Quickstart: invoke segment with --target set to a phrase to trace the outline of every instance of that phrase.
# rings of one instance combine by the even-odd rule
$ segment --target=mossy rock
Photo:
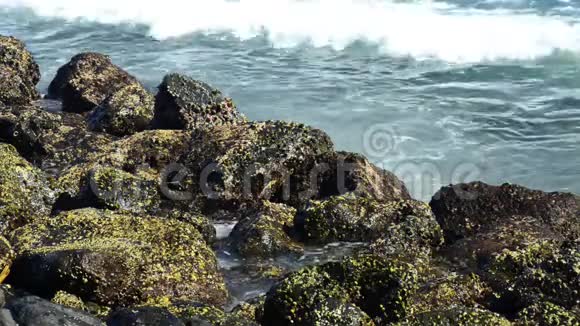
[[[566,237],[573,239],[580,237],[580,198],[572,194],[555,192],[549,193],[536,190],[531,190],[518,185],[506,184],[499,186],[493,186],[480,182],[474,182],[443,187],[433,198],[430,204],[437,219],[445,233],[446,239],[450,242],[476,234],[485,226],[492,226],[502,220],[514,218],[514,216],[529,216]]]
[[[207,217],[197,212],[189,212],[178,209],[171,209],[169,210],[163,209],[156,214],[156,215],[160,217],[177,220],[191,225],[195,227],[200,233],[208,245],[213,245],[217,240],[217,232],[211,220]]]
[[[111,313],[107,320],[107,325],[110,326],[185,326],[185,324],[176,316],[166,309],[158,307],[148,307],[137,307],[121,309],[115,311]]]
[[[13,70],[21,79],[29,90],[34,92],[30,94],[32,99],[38,98],[38,94],[35,88],[40,79],[40,70],[32,55],[25,47],[24,43],[14,37],[4,36],[0,35],[0,66],[4,66]]]
[[[88,309],[84,302],[78,296],[68,293],[64,291],[58,291],[51,300],[51,302],[59,305],[75,309],[84,311],[88,311]]]
[[[380,201],[389,201],[405,199],[412,199],[404,183],[395,175],[391,172],[380,168],[370,162],[362,155],[355,153],[340,151],[339,152],[327,154],[325,158],[320,158],[319,166],[321,170],[325,170],[320,176],[318,192],[312,194],[314,199],[323,199],[333,196],[351,193],[358,197],[363,197]],[[327,171],[324,167],[328,167]]]
[[[519,313],[515,325],[522,326],[553,326],[576,325],[580,325],[580,314],[576,311],[567,310],[562,307],[546,301],[544,302],[538,303],[526,308]]]
[[[105,55],[97,53],[82,53],[75,56],[66,64],[59,69],[54,79],[49,86],[47,95],[49,98],[62,100],[64,111],[77,113],[90,111],[96,107],[102,102],[111,94],[125,86],[138,83],[136,79],[120,68],[112,63],[110,58]]]
[[[159,207],[160,202],[159,183],[158,179],[148,180],[115,168],[89,164],[80,164],[66,171],[58,180],[58,185],[60,189],[60,194],[55,206],[55,210],[67,210],[88,207],[104,208],[138,214],[155,212]]]
[[[12,237],[17,255],[9,283],[37,294],[50,297],[60,290],[76,295],[84,300],[107,306],[131,306],[159,298],[168,298],[172,300],[193,300],[209,304],[222,305],[227,299],[227,293],[222,277],[219,273],[215,254],[207,245],[198,231],[191,225],[182,222],[142,216],[134,216],[93,209],[82,209],[59,214],[56,218],[40,218],[16,231]]]
[[[93,154],[103,151],[112,143],[115,137],[106,134],[87,131],[86,123],[81,115],[63,112],[49,112],[38,106],[13,106],[0,109],[0,140],[14,145],[21,154],[28,160],[52,175],[57,175],[67,168],[87,161]]]
[[[335,196],[326,200],[310,202],[301,219],[297,220],[297,230],[302,236],[304,241],[314,243],[328,243],[338,241],[349,241],[353,242],[378,240],[392,226],[405,221],[408,216],[413,216],[434,221],[429,206],[421,202],[412,200],[401,200],[386,202],[381,202],[371,199],[348,194],[340,196]]]
[[[118,136],[125,136],[130,135],[148,128],[153,117],[154,113],[154,98],[140,83],[134,83],[122,87],[111,94],[96,108],[92,112],[88,119],[90,130],[106,132]]]
[[[10,244],[7,239],[0,235],[0,284],[4,281],[9,274],[12,263],[15,257],[15,254]]]
[[[148,306],[164,308],[165,309],[181,319],[186,325],[231,326],[257,326],[258,324],[242,315],[235,312],[227,313],[222,309],[215,306],[195,302],[185,301],[180,302],[178,301],[173,302],[165,300],[156,300],[158,301],[149,302]]]
[[[27,83],[22,77],[18,75],[16,71],[9,67],[0,64],[0,105],[12,106],[15,105],[27,105],[38,98],[38,94],[35,88]]]
[[[562,245],[558,242],[542,241],[517,250],[506,250],[495,257],[491,263],[487,276],[489,282],[498,294],[498,298],[491,306],[494,311],[505,313],[513,313],[533,304],[549,301],[565,308],[570,309],[578,304],[578,299],[580,295],[580,250],[577,244],[566,244]]]
[[[467,308],[459,306],[443,310],[438,310],[414,315],[395,325],[400,326],[488,326],[492,325],[497,326],[508,326],[512,325],[509,320],[506,319],[500,315],[486,310],[475,308]]]
[[[359,256],[347,258],[340,262],[333,262],[300,270],[289,275],[270,290],[267,295],[264,310],[263,324],[277,324],[281,325],[300,324],[306,321],[316,319],[315,312],[331,311],[335,310],[336,305],[342,303],[355,305],[379,324],[397,321],[406,316],[409,308],[409,298],[416,288],[417,274],[412,265],[392,259],[386,259],[373,255],[359,255]],[[326,307],[319,306],[325,302],[333,305]]]
[[[264,311],[264,305],[266,298],[265,294],[251,299],[241,303],[232,309],[232,313],[245,317],[246,319],[255,321],[259,324],[263,323],[262,322]]]
[[[251,202],[262,199],[278,202],[298,203],[311,185],[311,172],[319,157],[333,151],[333,145],[328,135],[321,131],[301,124],[277,121],[243,123],[229,126],[217,126],[194,131],[192,149],[184,164],[190,168],[195,180],[201,180],[206,189],[197,190],[206,198],[227,203],[244,201]]]
[[[319,303],[309,315],[309,320],[305,321],[304,325],[329,326],[375,326],[375,324],[369,316],[357,306],[333,298],[329,298]]]
[[[159,86],[159,91],[156,97],[154,127],[162,129],[192,129],[206,126],[223,125],[227,125],[246,121],[246,119],[242,114],[238,112],[232,100],[223,96],[221,92],[203,82],[194,80],[186,76],[178,74],[170,74],[165,76],[162,82]]]
[[[235,226],[230,236],[233,247],[244,257],[257,257],[264,258],[273,257],[283,254],[301,254],[303,251],[303,247],[291,239],[288,233],[294,223],[295,209],[283,204],[278,204],[267,201],[263,201],[260,206],[251,212]]]
[[[55,199],[54,191],[51,189],[49,180],[42,171],[34,167],[18,154],[16,150],[12,145],[0,143],[0,233],[5,235],[10,231],[29,222],[35,216],[49,214]]]

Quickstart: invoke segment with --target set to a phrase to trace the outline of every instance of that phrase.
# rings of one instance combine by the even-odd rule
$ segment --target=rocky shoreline
[[[479,182],[444,186],[428,204],[412,199],[403,182],[394,175],[375,166],[359,154],[335,151],[331,138],[322,131],[302,124],[280,121],[250,121],[237,110],[233,100],[207,84],[176,73],[165,76],[155,95],[102,53],[80,53],[59,69],[43,100],[36,89],[41,70],[20,40],[0,35],[0,235],[1,325],[347,325],[580,325],[580,196],[567,193],[548,193],[509,184],[494,186]],[[225,246],[243,260],[248,272],[275,283],[267,292],[228,308],[233,301],[216,254],[216,248]],[[287,271],[275,265],[276,257],[301,257],[307,248],[337,243],[364,243],[344,257]],[[235,227],[225,239],[216,239],[215,221],[234,221]],[[59,101],[63,110],[47,110],[45,100]]]

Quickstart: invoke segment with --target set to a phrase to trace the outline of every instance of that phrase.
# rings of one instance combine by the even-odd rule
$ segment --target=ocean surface
[[[181,72],[210,83],[232,97],[242,111],[251,119],[281,119],[303,122],[329,132],[338,149],[364,153],[374,162],[404,178],[416,197],[426,201],[441,185],[470,180],[481,180],[494,184],[510,182],[550,191],[555,190],[580,193],[580,2],[569,0],[453,0],[446,1],[336,0],[167,0],[163,1],[123,0],[0,0],[0,34],[13,35],[25,41],[40,65],[43,77],[39,87],[43,93],[58,68],[78,52],[97,51],[110,55],[114,62],[138,77],[152,91],[167,72]]]

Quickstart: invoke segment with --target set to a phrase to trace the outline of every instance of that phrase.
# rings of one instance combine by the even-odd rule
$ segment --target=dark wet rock
[[[139,83],[134,83],[122,87],[111,94],[93,111],[89,117],[89,128],[92,130],[106,132],[118,136],[123,136],[130,135],[148,128],[153,118],[155,101],[154,97]]]
[[[288,234],[293,224],[296,210],[283,204],[279,204],[263,201],[259,207],[252,211],[247,213],[246,217],[237,223],[230,236],[231,242],[238,253],[245,257],[261,257],[263,258],[272,257],[283,254],[301,254],[303,251],[303,247],[291,239]]]
[[[304,325],[331,326],[374,326],[375,324],[367,314],[358,307],[352,304],[343,302],[337,299],[329,298],[319,303],[309,315],[309,319],[304,321]]]
[[[492,325],[497,326],[510,326],[511,324],[508,320],[501,316],[486,310],[476,308],[454,307],[444,310],[438,310],[414,315],[395,325],[400,326],[484,326]]]
[[[12,145],[0,143],[0,233],[5,235],[10,231],[28,222],[35,216],[49,214],[53,203],[55,199],[54,191],[50,188],[50,183],[46,175],[41,171],[34,167],[18,154],[16,150]]]
[[[321,199],[336,195],[341,195],[347,193],[351,193],[358,197],[363,197],[380,201],[388,201],[404,199],[412,199],[404,183],[393,173],[380,168],[372,164],[363,156],[359,154],[346,152],[329,153],[325,158],[321,158],[319,164],[320,171],[325,170],[320,174],[319,188],[315,189],[318,193],[311,194],[313,199]]]
[[[6,66],[0,65],[0,105],[12,106],[13,105],[26,105],[37,99],[38,95],[35,88],[33,88],[20,76],[11,68]]]
[[[115,311],[109,317],[107,321],[107,326],[186,326],[183,322],[170,312],[165,309],[157,307],[139,307],[137,308],[128,308]]]
[[[570,309],[579,304],[580,292],[580,249],[578,244],[566,244],[562,245],[557,242],[543,241],[528,245],[527,247],[516,250],[506,250],[494,257],[486,276],[488,282],[497,293],[496,297],[490,305],[492,310],[507,314],[516,312],[528,306],[545,301],[549,301],[565,308]]]
[[[35,88],[40,79],[40,72],[39,68],[30,52],[25,47],[24,43],[13,37],[9,37],[0,35],[0,71],[2,70],[2,66],[10,69],[15,75],[19,77],[22,83],[21,87],[26,88],[32,100],[37,99],[39,96]]]
[[[77,310],[57,305],[37,297],[31,296],[26,296],[9,302],[6,307],[10,310],[15,321],[22,326],[95,326],[97,325],[102,326],[103,324],[100,320],[85,313]]]
[[[15,232],[12,237],[17,257],[13,265],[13,270],[7,282],[41,296],[50,297],[60,290],[76,295],[85,300],[108,306],[131,306],[162,298],[169,300],[194,300],[210,304],[223,305],[228,298],[223,280],[217,269],[216,257],[194,226],[179,221],[140,216],[127,215],[93,209],[83,209],[60,214],[54,218],[40,218]]]
[[[198,189],[198,193],[203,193],[204,197],[219,202],[222,207],[233,202],[254,201],[264,199],[276,202],[298,202],[302,194],[309,186],[311,168],[315,165],[318,156],[332,152],[332,142],[324,132],[300,124],[277,121],[256,122],[202,129],[194,132],[192,150],[187,157],[186,166],[191,169],[195,181],[202,180],[201,185],[204,189]]]
[[[96,53],[82,53],[75,56],[66,64],[59,69],[56,76],[49,86],[47,97],[54,99],[61,99],[63,103],[63,110],[77,113],[90,111],[96,107],[111,94],[128,85],[137,84],[138,82],[135,78],[120,68],[113,64],[108,56]]]
[[[218,307],[194,302],[177,302],[174,304],[167,304],[167,302],[162,301],[156,303],[156,306],[165,308],[176,316],[189,326],[193,325],[214,326],[257,326],[258,324],[251,320],[247,319],[242,315],[235,313],[227,313]]]
[[[409,296],[415,291],[417,277],[416,272],[412,265],[392,259],[385,259],[372,255],[364,255],[345,259],[341,262],[335,262],[303,269],[289,275],[270,290],[267,295],[264,310],[263,324],[283,325],[300,324],[305,321],[315,319],[315,311],[333,310],[332,306],[322,308],[320,304],[326,302],[336,304],[336,299],[340,303],[349,303],[357,306],[377,322],[384,323],[393,322],[405,317],[407,313]]]
[[[55,175],[70,166],[84,162],[94,153],[101,151],[113,141],[114,137],[100,133],[87,132],[85,120],[78,114],[48,112],[39,107],[33,106],[21,106],[0,108],[0,140],[14,145],[22,156],[42,169]]]
[[[58,183],[60,194],[55,206],[55,210],[67,210],[88,207],[104,208],[139,214],[157,211],[161,199],[159,191],[159,181],[155,179],[146,179],[112,167],[106,167],[96,164],[82,164],[69,169],[59,178]]]
[[[231,99],[224,97],[220,91],[204,83],[179,74],[170,74],[164,77],[163,81],[159,86],[159,91],[156,98],[154,127],[161,129],[192,129],[205,126],[227,125],[246,121],[245,117],[239,113]]]
[[[526,308],[518,314],[518,317],[514,324],[520,326],[552,326],[575,325],[580,325],[580,313],[576,311],[567,310],[562,307],[546,301]]]
[[[338,241],[348,241],[353,242],[378,240],[391,227],[405,221],[410,215],[435,222],[428,205],[418,201],[410,200],[399,200],[387,202],[379,202],[373,199],[355,196],[351,194],[336,196],[320,201],[310,201],[308,207],[297,221],[296,227],[304,241],[314,243],[328,243]],[[437,238],[435,234],[429,234],[428,230],[422,230],[426,232],[416,235]],[[437,228],[436,223],[429,223],[436,228],[432,231],[436,233]]]
[[[567,193],[547,193],[536,190],[532,190],[516,185],[506,184],[499,186],[493,186],[480,182],[472,182],[472,183],[443,187],[433,198],[430,204],[437,219],[445,233],[446,239],[451,242],[477,233],[483,227],[495,224],[505,219],[510,219],[516,216],[529,216],[566,237],[573,239],[580,237],[580,201],[577,196]]]

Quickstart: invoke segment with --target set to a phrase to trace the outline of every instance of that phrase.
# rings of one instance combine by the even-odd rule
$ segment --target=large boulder
[[[231,99],[224,97],[220,91],[210,86],[203,82],[194,80],[186,76],[175,74],[166,75],[159,87],[159,91],[156,98],[154,127],[162,129],[191,129],[204,126],[227,125],[246,121],[245,117],[239,113]]]
[[[113,64],[108,56],[97,53],[82,53],[75,56],[66,64],[59,69],[54,79],[49,86],[47,95],[49,98],[62,100],[63,109],[64,111],[80,113],[90,111],[96,107],[111,94],[128,85],[138,84],[137,80],[119,67]]]
[[[37,297],[31,296],[27,296],[13,300],[7,304],[6,308],[11,312],[15,322],[21,326],[53,326],[57,325],[68,326],[104,326],[104,323],[98,319],[88,314],[81,311],[61,306],[55,304]]]
[[[347,241],[356,242],[377,240],[386,233],[389,228],[404,221],[410,216],[414,216],[431,221],[434,227],[438,228],[428,205],[418,201],[410,200],[399,200],[387,202],[380,202],[369,198],[357,197],[352,194],[334,196],[326,200],[311,200],[308,207],[302,214],[301,218],[297,220],[297,229],[304,241],[315,243],[326,243],[338,241]]]
[[[19,88],[21,93],[26,94],[28,101],[37,99],[39,95],[35,88],[40,79],[40,70],[33,57],[22,42],[15,38],[0,35],[0,76],[5,76],[7,70],[13,76],[18,76],[19,82],[11,86]],[[5,97],[4,91],[8,90],[1,86],[0,91]],[[0,77],[0,84],[1,84],[4,77]]]
[[[0,65],[0,106],[5,105],[9,106],[16,105],[25,105],[30,103],[38,97],[35,89],[30,87],[22,77],[17,74],[12,68],[6,66]]]
[[[298,203],[311,186],[311,172],[316,165],[319,157],[333,152],[333,145],[328,135],[321,131],[301,124],[278,121],[267,121],[236,124],[228,126],[224,125],[194,131],[192,146],[185,163],[194,177],[194,184],[202,186],[196,191],[206,198],[215,201],[230,202],[253,202],[259,199],[264,199],[276,202]]]
[[[49,214],[55,199],[55,193],[51,188],[47,176],[41,171],[34,167],[18,154],[16,150],[12,145],[0,143],[0,235],[5,235],[10,231],[28,222],[35,216]]]
[[[283,254],[301,254],[303,250],[302,246],[293,241],[290,237],[288,233],[292,227],[296,210],[283,204],[278,204],[265,201],[257,208],[247,213],[245,218],[238,222],[230,235],[232,244],[239,254],[245,257],[257,257],[268,258]]]
[[[48,112],[41,107],[33,106],[0,107],[0,140],[14,145],[23,156],[28,160],[51,174],[58,175],[63,169],[86,161],[93,153],[101,151],[111,144],[114,138],[105,134],[89,132],[86,128],[86,123],[80,115],[63,112]]]
[[[266,298],[262,323],[266,325],[285,325],[302,324],[310,320],[316,320],[321,312],[328,311],[347,311],[355,306],[380,324],[398,321],[407,315],[409,298],[416,288],[417,274],[412,265],[392,259],[385,259],[372,255],[363,255],[347,258],[340,262],[333,262],[318,266],[308,267],[289,275],[272,288],[268,293]],[[325,322],[332,321],[326,318]]]
[[[225,285],[218,269],[215,255],[194,226],[182,222],[142,216],[134,216],[93,209],[82,209],[63,213],[54,218],[40,218],[16,231],[12,238],[17,256],[8,283],[39,295],[50,297],[60,290],[76,295],[85,300],[108,306],[128,306],[144,303],[161,298],[168,300],[193,300],[210,304],[223,305],[227,299]]]
[[[529,216],[547,227],[563,235],[572,239],[580,237],[580,198],[574,194],[557,192],[547,193],[536,190],[531,190],[517,185],[505,184],[498,186],[493,186],[480,182],[473,182],[444,187],[433,197],[430,204],[437,219],[445,233],[446,239],[450,242],[476,234],[483,227],[493,225],[505,219],[511,219],[515,217]]]
[[[134,83],[122,87],[109,95],[98,107],[94,109],[88,119],[90,130],[106,132],[118,136],[123,136],[130,135],[148,128],[153,117],[155,101],[154,97],[138,83]]]
[[[525,309],[518,314],[518,318],[515,323],[515,325],[522,326],[549,326],[572,325],[580,325],[580,312],[568,310],[562,307],[547,301],[545,302],[538,303]]]

